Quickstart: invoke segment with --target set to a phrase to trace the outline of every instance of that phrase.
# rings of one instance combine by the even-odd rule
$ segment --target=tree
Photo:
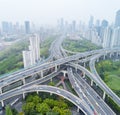
[[[52,99],[47,98],[47,100],[46,98],[43,102],[49,105],[50,108],[53,108],[55,103],[56,102]]]
[[[39,104],[41,103],[37,104],[36,109],[36,111],[40,113],[45,114],[45,113],[50,111],[50,107],[45,103],[43,103]]]
[[[29,102],[25,104],[24,104],[22,108],[25,113],[25,114],[30,115],[32,113],[34,113],[35,104],[33,102]]]
[[[6,115],[13,115],[12,111],[9,105],[8,105],[5,107]]]

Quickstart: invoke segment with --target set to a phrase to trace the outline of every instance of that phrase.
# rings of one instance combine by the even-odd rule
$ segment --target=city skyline
[[[102,20],[105,19],[112,23],[115,21],[115,14],[119,9],[119,7],[120,1],[118,0],[115,2],[113,0],[109,1],[103,1],[104,0],[99,1],[93,0],[89,1],[87,0],[81,1],[83,0],[77,0],[73,2],[74,1],[69,0],[63,1],[65,0],[54,0],[50,1],[46,0],[42,1],[44,0],[35,1],[31,0],[22,1],[24,0],[18,1],[13,0],[9,1],[5,0],[0,0],[0,21],[7,21],[14,22],[18,21],[18,22],[22,23],[26,20],[29,20],[30,22],[34,22],[37,24],[55,24],[57,23],[57,19],[59,19],[62,17],[66,20],[70,21],[75,20],[79,21],[80,20],[84,20],[82,21],[88,22],[90,15],[94,16],[94,21],[98,19]],[[108,2],[109,2],[109,4],[108,6]]]

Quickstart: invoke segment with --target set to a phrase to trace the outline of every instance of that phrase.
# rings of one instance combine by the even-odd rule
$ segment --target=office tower
[[[120,47],[120,27],[116,27],[118,28],[114,28],[113,33],[112,39],[111,48],[116,47]]]
[[[120,11],[119,9],[116,13],[115,23],[115,27],[120,27]]]
[[[32,53],[32,51],[24,51],[22,52],[23,54],[23,58],[24,68],[28,67],[34,64],[35,64]]]
[[[74,33],[76,30],[76,21],[74,19],[72,22],[72,32]]]
[[[37,34],[33,34],[30,38],[30,44],[29,51],[30,49],[33,53],[33,57],[35,58],[35,62],[38,62],[40,59],[40,39],[38,35]]]
[[[3,21],[2,24],[2,32],[4,33],[8,33],[9,31],[9,23],[5,21]]]
[[[113,31],[111,27],[107,27],[104,32],[103,41],[103,48],[110,48],[111,46],[112,39],[112,35]]]
[[[108,21],[107,20],[103,20],[101,24],[101,27],[104,28],[108,27]]]
[[[25,51],[23,51],[23,57],[24,67],[28,67],[36,63],[40,60],[40,39],[38,35],[37,34],[33,34],[29,39],[30,41],[29,50]]]
[[[89,25],[88,23],[89,28],[92,28],[93,27],[93,23],[94,17],[92,16],[90,16]]]
[[[25,33],[28,34],[30,33],[30,22],[29,21],[25,21]]]

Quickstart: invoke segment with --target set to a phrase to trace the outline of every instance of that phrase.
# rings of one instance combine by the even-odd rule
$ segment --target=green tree
[[[36,111],[40,113],[45,114],[45,113],[50,111],[50,107],[45,103],[43,103],[39,104],[41,103],[37,104],[36,109]]]
[[[5,109],[6,115],[13,115],[12,111],[9,105],[7,105]]]
[[[35,104],[32,102],[28,102],[22,106],[22,108],[26,115],[31,115],[29,114],[34,113]]]

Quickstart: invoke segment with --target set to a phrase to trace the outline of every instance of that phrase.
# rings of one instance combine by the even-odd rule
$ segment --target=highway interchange
[[[72,71],[72,68],[78,69],[84,72],[91,79],[105,91],[105,93],[112,97],[112,98],[120,107],[120,99],[115,93],[111,91],[111,89],[107,87],[105,83],[102,81],[95,68],[95,61],[101,56],[107,55],[107,54],[116,52],[120,53],[120,49],[119,48],[111,49],[103,49],[90,51],[82,53],[78,53],[68,57],[65,51],[62,47],[62,43],[65,37],[66,36],[61,36],[60,38],[55,40],[52,44],[50,50],[50,55],[48,59],[42,63],[40,64],[35,65],[29,68],[23,69],[22,70],[0,78],[0,87],[1,91],[0,98],[2,105],[4,100],[16,95],[25,93],[29,92],[38,91],[51,92],[56,94],[62,96],[70,101],[86,114],[91,115],[95,115],[99,114],[104,115],[113,115],[115,114],[103,100],[98,95],[92,88],[85,83],[83,83],[84,79],[81,79],[80,75],[78,75],[78,73]],[[67,69],[68,77],[73,86],[74,83],[74,89],[78,95],[79,97],[76,96],[65,90],[60,89],[56,87],[44,86],[39,84],[55,77],[59,72],[60,74],[59,66],[60,66],[63,65],[67,67]],[[24,81],[23,85],[18,87],[14,89],[12,89],[6,92],[2,92],[2,88],[9,85],[10,84],[14,83],[19,80]],[[41,77],[40,79],[32,81],[28,83],[24,80],[29,76],[33,76],[38,73],[40,73]],[[85,68],[84,67],[74,63],[75,62],[81,63],[85,63],[89,61],[90,62],[90,66],[91,72],[89,71]],[[45,76],[42,75],[44,70],[45,71],[50,69],[54,67],[54,72],[49,75]],[[82,87],[80,87],[84,84],[86,88],[87,87],[86,89]],[[32,84],[35,87],[31,87]]]

